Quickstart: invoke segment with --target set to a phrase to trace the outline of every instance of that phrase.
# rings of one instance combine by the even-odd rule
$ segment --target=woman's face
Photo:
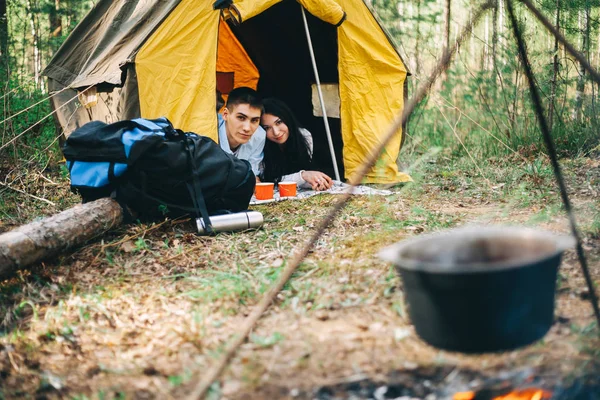
[[[267,138],[269,140],[279,144],[284,144],[288,139],[290,134],[288,126],[278,117],[274,115],[264,113],[261,118],[261,126],[265,129]]]

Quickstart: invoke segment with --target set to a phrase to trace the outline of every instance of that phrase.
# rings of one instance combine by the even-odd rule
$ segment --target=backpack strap
[[[188,183],[186,184],[194,205],[196,211],[197,217],[203,219],[206,231],[209,235],[214,233],[205,201],[197,174],[196,175],[197,170],[194,158],[190,144],[191,139],[184,135],[183,141],[185,148],[186,148],[192,170],[192,183]]]

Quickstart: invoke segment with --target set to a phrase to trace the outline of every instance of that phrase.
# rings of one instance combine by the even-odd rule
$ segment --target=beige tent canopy
[[[320,105],[314,101],[315,79],[307,39],[304,33],[301,7],[305,8],[317,65],[329,116],[329,125],[338,156],[337,164],[349,179],[404,105],[406,67],[390,40],[363,0],[236,0],[223,10],[213,8],[213,0],[100,0],[69,37],[45,70],[51,91],[66,89],[52,98],[58,120],[67,134],[90,120],[114,121],[138,117],[153,118],[166,115],[176,127],[217,139],[215,93],[217,88],[226,95],[233,87],[253,86],[264,96],[276,96],[288,103],[304,126],[313,134],[315,145],[314,161],[326,171],[331,171],[332,162],[329,156]],[[406,182],[410,177],[398,171],[396,163],[404,133],[399,132],[365,180],[374,183]],[[79,92],[79,101],[65,104]]]

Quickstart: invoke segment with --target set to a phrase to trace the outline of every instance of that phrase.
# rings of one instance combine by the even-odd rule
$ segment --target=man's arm
[[[232,154],[227,138],[227,135],[225,129],[225,123],[221,115],[222,114],[217,113],[218,121],[218,144],[220,145],[221,149],[227,153]]]
[[[263,151],[266,139],[266,133],[264,129],[259,126],[257,130],[252,137],[252,144],[251,153],[247,159],[250,163],[253,171],[259,182],[258,177],[260,173],[260,165],[263,159]]]

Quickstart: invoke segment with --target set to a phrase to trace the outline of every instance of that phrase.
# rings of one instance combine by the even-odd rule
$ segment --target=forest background
[[[408,139],[401,158],[405,163],[436,145],[449,150],[456,156],[468,155],[477,160],[517,153],[527,157],[538,154],[540,139],[536,118],[530,105],[527,85],[510,31],[505,7],[499,2],[498,7],[488,13],[461,47],[457,56],[442,82],[411,116]],[[60,156],[57,138],[61,133],[51,118],[45,79],[40,73],[64,40],[95,2],[89,1],[67,0],[0,0],[0,122],[1,141],[0,160],[4,166],[26,163],[29,168],[45,168],[50,160]],[[585,71],[545,29],[522,7],[516,7],[524,31],[538,86],[543,94],[551,127],[561,156],[584,156],[598,150],[597,84],[592,83]],[[415,89],[441,55],[441,49],[450,45],[479,2],[451,0],[372,0],[368,2],[394,39],[412,74],[409,80],[409,93],[414,93]],[[542,0],[535,3],[576,48],[580,50],[595,68],[600,62],[600,43],[599,2],[590,0]],[[0,175],[0,182],[6,191],[10,185]],[[26,109],[18,118],[6,119]]]
[[[439,353],[416,341],[406,317],[399,281],[392,270],[374,257],[376,249],[404,237],[473,222],[524,223],[555,231],[568,231],[550,163],[542,140],[505,7],[500,0],[496,8],[487,12],[459,50],[450,67],[410,117],[406,140],[398,162],[415,180],[387,199],[377,196],[352,199],[311,253],[243,348],[217,390],[252,393],[251,398],[275,398],[255,394],[266,383],[314,386],[321,377],[350,376],[356,366],[369,373],[408,367],[402,362],[441,363],[478,370],[534,364],[556,369],[580,368],[597,377],[600,357],[597,332],[585,283],[573,253],[567,255],[558,280],[556,322],[544,340],[518,353],[479,359]],[[250,309],[273,283],[294,248],[303,242],[336,196],[316,196],[304,202],[286,202],[257,207],[264,214],[267,227],[256,232],[202,237],[184,229],[181,221],[124,226],[94,242],[19,273],[0,284],[0,398],[22,398],[47,393],[49,386],[73,398],[135,398],[138,393],[179,396],[197,371],[205,371],[227,338],[235,332]],[[67,208],[81,200],[69,191],[67,174],[59,147],[60,128],[53,121],[43,68],[94,2],[77,0],[0,0],[0,232]],[[600,277],[600,143],[597,96],[600,88],[520,2],[514,2],[529,55],[580,226],[593,277]],[[373,0],[369,3],[395,41],[411,73],[408,96],[412,95],[481,3],[464,0]],[[600,2],[596,0],[545,0],[533,2],[596,70],[600,65]]]

